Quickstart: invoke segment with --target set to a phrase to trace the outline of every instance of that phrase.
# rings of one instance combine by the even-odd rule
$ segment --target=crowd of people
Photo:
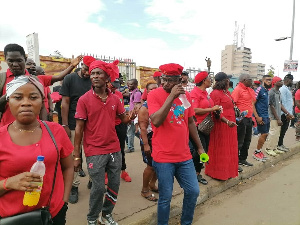
[[[68,203],[77,204],[78,200],[79,176],[87,176],[82,169],[84,153],[88,172],[90,195],[87,223],[91,225],[95,224],[118,225],[112,215],[118,196],[121,179],[131,183],[131,178],[126,169],[125,155],[135,151],[134,138],[139,137],[142,159],[146,164],[143,174],[141,196],[147,200],[157,202],[157,224],[162,225],[168,224],[173,189],[174,177],[184,191],[181,221],[182,225],[191,224],[197,199],[200,193],[199,184],[209,185],[202,173],[202,168],[207,176],[222,181],[237,177],[243,166],[254,166],[248,160],[248,152],[253,134],[260,134],[257,146],[251,157],[261,162],[290,150],[283,143],[290,121],[296,119],[296,140],[300,141],[300,88],[292,94],[293,75],[287,74],[283,79],[266,75],[259,81],[254,82],[249,75],[241,74],[236,88],[230,80],[231,76],[221,71],[212,77],[205,71],[199,72],[192,83],[187,73],[181,65],[173,63],[161,65],[148,82],[144,91],[138,89],[138,80],[134,79],[125,82],[118,68],[118,60],[108,63],[89,56],[79,56],[72,60],[69,67],[56,76],[49,76],[31,59],[27,59],[23,47],[16,44],[9,44],[3,49],[8,68],[6,72],[0,74],[0,133],[1,137],[0,150],[0,219],[33,211],[47,205],[50,196],[50,211],[54,225],[62,225],[66,223],[66,215]],[[38,188],[37,182],[41,182],[41,177],[37,174],[29,172],[38,155],[44,155],[46,168],[40,202],[34,207],[23,206],[22,199],[25,191],[31,192]],[[46,121],[57,143],[59,162],[56,175],[53,176],[57,152],[42,120]],[[56,87],[57,94],[50,94],[49,86],[58,81],[62,83]],[[201,153],[208,153],[209,163],[204,164],[200,159]],[[58,112],[59,123],[52,122],[54,110]],[[50,195],[52,179],[56,180],[52,199]],[[82,60],[81,68],[76,68]]]

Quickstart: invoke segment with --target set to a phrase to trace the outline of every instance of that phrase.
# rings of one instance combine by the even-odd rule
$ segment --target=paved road
[[[290,159],[280,164],[279,168],[269,168],[261,174],[254,176],[252,181],[249,181],[243,189],[246,190],[238,190],[239,188],[231,189],[221,194],[222,195],[211,201],[209,205],[206,203],[196,209],[195,213],[194,224],[199,225],[207,224],[212,225],[300,225],[300,154],[297,154]]]

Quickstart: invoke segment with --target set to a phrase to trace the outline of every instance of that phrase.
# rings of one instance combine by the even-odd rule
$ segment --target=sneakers
[[[111,214],[106,214],[108,215],[102,216],[100,218],[100,224],[109,225],[118,225],[118,223],[114,221],[114,220]]]
[[[255,151],[253,154],[253,158],[259,161],[264,162],[266,161],[266,157],[264,155],[262,151]]]
[[[285,152],[278,149],[277,149],[273,151],[277,154],[281,154],[285,153]]]
[[[278,145],[277,149],[284,152],[288,152],[289,150],[289,148],[288,148],[283,145],[279,146]]]
[[[276,156],[277,154],[273,151],[275,150],[269,149],[267,149],[265,150],[268,155],[272,156]]]
[[[81,169],[78,174],[80,177],[85,177],[86,176],[85,172]]]
[[[121,176],[122,179],[126,181],[124,182],[131,182],[132,179],[131,178],[127,172],[126,171],[122,171]]]
[[[78,187],[72,186],[71,191],[69,198],[69,203],[74,204],[78,202]]]
[[[245,160],[239,160],[239,165],[248,166],[253,166],[253,164],[248,162]]]
[[[88,220],[87,225],[99,225],[99,224],[98,220],[94,220],[96,221],[89,221]]]

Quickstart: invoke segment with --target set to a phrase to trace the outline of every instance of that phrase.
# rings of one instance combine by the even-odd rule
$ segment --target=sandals
[[[150,190],[153,192],[158,193],[159,193],[159,191],[157,187],[154,188]]]
[[[146,196],[144,195],[150,192],[150,190],[146,191],[141,191],[141,196],[150,201],[156,202],[159,200],[154,196],[156,195],[152,194]]]

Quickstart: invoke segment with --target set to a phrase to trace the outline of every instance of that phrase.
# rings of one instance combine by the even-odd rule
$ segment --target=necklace
[[[103,100],[106,100],[108,98],[108,94],[106,97],[101,97],[100,95],[96,94],[97,96]]]
[[[34,129],[30,130],[23,129],[19,128],[16,127],[14,123],[12,124],[14,128],[18,130],[20,132],[27,132],[32,133],[39,127],[41,126],[39,125],[37,125]]]

